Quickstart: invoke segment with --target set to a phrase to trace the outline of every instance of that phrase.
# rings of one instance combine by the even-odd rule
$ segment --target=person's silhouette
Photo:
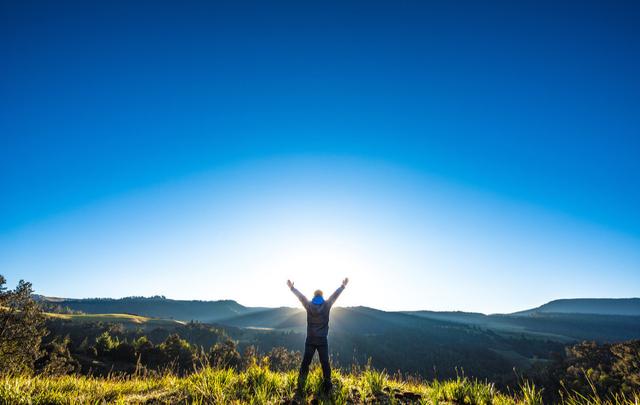
[[[339,288],[326,300],[324,300],[322,290],[315,290],[313,299],[310,301],[294,287],[294,283],[288,280],[287,284],[291,290],[298,298],[307,312],[307,335],[305,345],[305,349],[298,377],[298,392],[301,392],[304,387],[308,373],[310,364],[316,350],[318,351],[324,379],[323,387],[326,392],[330,391],[332,387],[331,378],[331,371],[329,362],[328,343],[329,315],[331,307],[349,282],[348,278],[345,278]]]

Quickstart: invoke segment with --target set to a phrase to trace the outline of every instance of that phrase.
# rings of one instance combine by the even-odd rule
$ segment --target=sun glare
[[[340,237],[317,236],[311,236],[289,240],[273,253],[273,258],[270,265],[273,275],[283,280],[290,279],[295,282],[296,287],[306,295],[310,295],[316,289],[321,289],[327,297],[337,288],[345,277],[355,280],[362,279],[364,274],[370,271],[373,266],[368,261],[369,256],[358,247],[356,241],[345,241],[344,236]]]

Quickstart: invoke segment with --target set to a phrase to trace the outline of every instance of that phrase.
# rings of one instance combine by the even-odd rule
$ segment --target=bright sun
[[[289,279],[295,282],[296,287],[309,296],[314,289],[322,289],[327,297],[337,288],[346,276],[353,280],[362,280],[364,275],[371,271],[371,264],[366,260],[367,256],[355,243],[336,237],[325,237],[321,235],[316,235],[293,240],[289,240],[273,252],[273,256],[269,266],[274,277],[285,281]]]

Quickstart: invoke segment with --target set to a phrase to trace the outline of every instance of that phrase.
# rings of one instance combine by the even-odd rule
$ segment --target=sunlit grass
[[[478,404],[533,405],[542,404],[542,391],[533,384],[524,381],[519,390],[510,395],[500,393],[493,384],[463,377],[452,380],[426,382],[406,381],[389,375],[382,371],[367,369],[357,373],[346,373],[336,370],[333,374],[334,389],[330,395],[322,393],[322,374],[319,368],[313,368],[309,375],[306,387],[301,393],[296,393],[297,372],[277,372],[269,370],[266,366],[254,365],[241,372],[230,370],[207,368],[187,377],[177,377],[169,374],[158,377],[123,377],[113,376],[106,378],[78,376],[44,377],[0,377],[0,404],[96,404],[107,403],[130,404],[148,403],[159,404],[187,403],[192,404],[276,404],[287,403],[294,399],[300,403],[341,404]],[[602,405],[637,405],[640,401],[640,395],[618,396],[608,399],[565,393],[563,403],[569,405],[597,404]]]
[[[78,322],[100,322],[111,323],[136,324],[172,325],[181,324],[185,324],[185,322],[175,320],[159,319],[151,318],[139,315],[125,314],[69,314],[49,313],[45,313],[46,317],[66,320],[70,320]]]

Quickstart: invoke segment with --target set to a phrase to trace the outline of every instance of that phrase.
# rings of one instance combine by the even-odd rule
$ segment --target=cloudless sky
[[[307,293],[318,287],[331,291],[345,275],[354,280],[340,304],[373,306],[384,309],[424,309],[505,312],[536,306],[555,298],[637,296],[640,283],[640,52],[640,3],[632,1],[523,1],[311,2],[3,1],[0,7],[0,271],[13,285],[20,279],[32,281],[38,294],[74,297],[162,294],[181,299],[231,299],[253,306],[297,305],[283,283],[290,277]]]

